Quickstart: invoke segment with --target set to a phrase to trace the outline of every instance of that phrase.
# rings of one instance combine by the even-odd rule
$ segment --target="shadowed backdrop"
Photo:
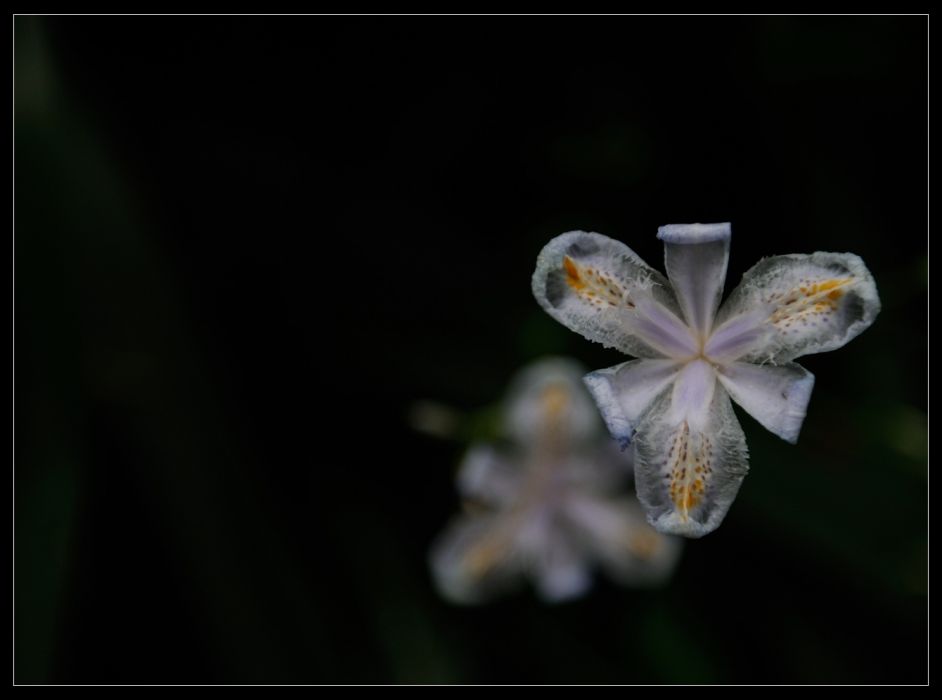
[[[15,682],[416,683],[921,683],[927,679],[927,19],[923,17],[18,17],[14,18]],[[470,439],[488,436],[494,409],[516,369],[543,354],[568,354],[594,370],[623,358],[566,330],[540,311],[529,290],[536,254],[551,237],[572,229],[593,230],[621,240],[662,270],[659,224],[732,221],[728,292],[761,256],[821,250],[858,253],[875,275],[884,309],[871,328],[840,351],[800,360],[818,378],[800,440],[788,446],[741,413],[752,469],[720,530],[687,546],[674,578],[660,590],[638,592],[602,581],[580,602],[548,607],[526,590],[478,609],[452,606],[438,597],[427,570],[427,548],[458,506],[452,473]],[[460,416],[450,439],[421,434],[409,420],[417,402],[432,400]]]

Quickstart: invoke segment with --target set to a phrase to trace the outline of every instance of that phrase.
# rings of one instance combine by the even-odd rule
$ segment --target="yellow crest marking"
[[[804,280],[786,293],[773,294],[769,300],[779,305],[768,320],[784,332],[795,332],[799,329],[788,331],[794,326],[817,325],[819,321],[828,319],[839,307],[838,303],[855,281],[853,275],[848,277],[827,279],[819,282]]]
[[[700,504],[705,494],[706,484],[712,473],[712,461],[713,453],[711,439],[702,433],[692,434],[685,420],[675,433],[668,451],[667,460],[669,471],[669,495],[679,510],[684,522],[688,519],[690,510]]]
[[[565,272],[565,281],[580,299],[599,309],[621,306],[634,308],[634,304],[627,295],[625,287],[611,275],[589,266],[583,266],[568,255],[563,257],[563,268]]]

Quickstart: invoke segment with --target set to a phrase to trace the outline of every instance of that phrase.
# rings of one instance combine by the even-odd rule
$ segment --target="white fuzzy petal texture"
[[[532,282],[533,295],[547,313],[562,324],[589,339],[637,357],[662,357],[685,345],[694,345],[682,323],[678,332],[680,309],[667,280],[622,243],[599,234],[576,231],[560,235],[549,242],[539,254]],[[643,314],[639,309],[639,303],[646,308]]]
[[[704,422],[698,428],[688,419],[677,420],[682,413],[673,404],[675,392],[667,388],[644,415],[634,440],[636,490],[649,522],[660,532],[691,537],[701,537],[717,528],[737,494],[742,481],[748,471],[748,453],[743,433],[733,411],[729,397],[723,387],[714,384],[711,402]]]
[[[736,362],[719,369],[719,380],[733,399],[765,428],[790,443],[796,443],[804,419],[814,384],[814,375],[799,365],[792,363],[780,366],[767,365],[763,366],[740,362]]]
[[[810,255],[785,255],[764,259],[747,272],[718,314],[718,323],[758,308],[770,308],[771,312],[766,322],[773,332],[739,359],[761,363],[783,364],[803,355],[829,351],[841,347],[869,327],[879,312],[880,302],[873,277],[861,259],[854,254],[817,252]]]

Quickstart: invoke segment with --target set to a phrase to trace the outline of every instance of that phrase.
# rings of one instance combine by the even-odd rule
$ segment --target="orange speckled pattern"
[[[768,320],[785,333],[795,333],[803,327],[813,326],[828,319],[838,308],[838,302],[845,294],[848,286],[854,282],[853,275],[842,278],[825,280],[820,282],[802,279],[799,285],[785,293],[773,293],[767,300],[778,305]]]
[[[634,307],[634,303],[629,299],[623,286],[611,276],[589,266],[582,266],[569,256],[564,256],[563,261],[563,266],[566,273],[566,281],[569,286],[582,300],[599,309],[621,306]]]
[[[691,433],[688,423],[684,421],[673,436],[667,457],[669,484],[669,495],[680,512],[682,518],[685,522],[689,515],[689,511],[701,502],[706,490],[706,483],[712,473],[712,442],[707,436],[697,432]]]

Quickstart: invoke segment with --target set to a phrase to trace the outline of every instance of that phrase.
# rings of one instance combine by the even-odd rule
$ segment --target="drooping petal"
[[[880,303],[873,277],[860,258],[854,254],[818,252],[810,255],[786,255],[764,259],[747,272],[718,315],[718,323],[761,309],[768,309],[769,313],[764,323],[771,331],[746,348],[737,359],[754,362],[783,364],[803,355],[838,349],[871,325],[880,309]]]
[[[515,525],[508,515],[482,513],[455,518],[431,546],[429,562],[436,586],[443,597],[455,603],[468,604],[481,603],[505,591],[519,578],[522,562],[515,550]]]
[[[659,533],[648,524],[636,499],[630,498],[602,498],[578,493],[565,501],[566,515],[575,531],[583,539],[583,547],[594,553],[595,558],[620,582],[632,585],[655,585],[664,581],[674,569],[680,554],[681,541],[677,538]]]
[[[814,384],[814,375],[795,363],[778,366],[735,362],[720,368],[718,376],[720,381],[732,398],[737,403],[767,429],[788,442],[796,443]]]
[[[456,481],[458,490],[463,498],[475,500],[492,507],[508,507],[516,498],[521,488],[524,475],[520,465],[516,463],[510,458],[499,453],[492,447],[485,445],[476,445],[467,452],[458,471]]]
[[[601,429],[598,413],[583,386],[582,379],[585,369],[576,362],[563,358],[546,358],[531,365],[515,377],[505,403],[506,430],[520,445],[535,445],[551,438],[558,443],[562,449],[598,435]]]
[[[658,236],[665,244],[665,268],[688,325],[704,338],[710,333],[715,315],[721,299],[726,276],[730,241],[730,223],[713,224],[679,224],[663,226],[658,229]]]
[[[698,537],[705,535],[718,527],[735,497],[748,470],[748,455],[745,438],[733,411],[728,395],[722,386],[714,385],[708,411],[693,410],[688,418],[679,418],[685,414],[674,405],[677,399],[688,402],[691,409],[699,408],[706,393],[697,390],[702,380],[698,370],[689,377],[692,386],[684,390],[666,389],[643,417],[634,440],[635,456],[635,487],[649,523],[661,533]]]
[[[550,241],[540,253],[532,282],[534,295],[544,310],[564,325],[591,340],[638,357],[688,357],[697,353],[696,341],[679,317],[680,310],[666,279],[645,263],[628,246],[599,234],[578,231],[563,234]]]
[[[627,447],[644,412],[650,404],[676,376],[681,366],[677,362],[667,359],[642,359],[627,362],[585,375],[584,380],[611,434],[623,449]]]

